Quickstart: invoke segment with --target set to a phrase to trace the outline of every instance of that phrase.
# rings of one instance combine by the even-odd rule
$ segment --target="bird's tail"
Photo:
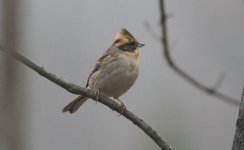
[[[68,112],[73,113],[77,111],[78,109],[88,98],[82,95],[79,96],[63,108],[63,112],[65,112],[70,111]]]

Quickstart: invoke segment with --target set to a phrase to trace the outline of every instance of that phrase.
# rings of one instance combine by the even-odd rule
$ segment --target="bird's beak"
[[[139,43],[138,46],[138,47],[142,47],[146,44]]]

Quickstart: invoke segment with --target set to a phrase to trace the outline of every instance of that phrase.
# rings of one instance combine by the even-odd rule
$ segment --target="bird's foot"
[[[124,111],[126,110],[126,106],[125,105],[119,98],[114,98],[119,101],[122,107],[122,108],[119,115],[117,116],[121,116]]]
[[[100,97],[100,91],[99,90],[95,90],[95,92],[96,100],[95,98],[96,104],[97,102]]]

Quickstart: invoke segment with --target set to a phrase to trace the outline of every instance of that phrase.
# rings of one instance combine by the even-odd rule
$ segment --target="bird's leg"
[[[126,109],[126,107],[124,103],[117,97],[114,98],[119,101],[122,107],[122,109],[119,115],[120,116]]]
[[[100,91],[99,90],[95,90],[95,92],[96,100],[95,98],[96,104],[100,96]]]

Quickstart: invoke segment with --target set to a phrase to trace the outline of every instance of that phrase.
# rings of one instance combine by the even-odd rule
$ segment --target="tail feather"
[[[84,95],[81,95],[79,96],[63,108],[63,112],[65,112],[70,111],[68,112],[73,113],[77,111],[78,109],[88,98],[83,96]]]

